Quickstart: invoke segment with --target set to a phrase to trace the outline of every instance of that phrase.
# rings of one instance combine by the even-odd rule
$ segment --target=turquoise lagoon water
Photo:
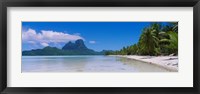
[[[111,56],[96,56],[92,55],[94,56],[22,56],[22,72],[168,72],[167,70],[154,65],[149,64],[142,62],[121,57]]]

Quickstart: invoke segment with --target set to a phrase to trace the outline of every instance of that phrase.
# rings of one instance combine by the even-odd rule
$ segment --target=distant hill
[[[22,54],[24,56],[30,56],[45,55],[101,55],[105,54],[106,50],[100,51],[102,52],[97,52],[93,50],[86,47],[83,40],[81,39],[77,40],[76,39],[75,43],[72,43],[71,41],[65,44],[62,48],[63,49],[55,48],[57,47],[52,47],[48,46],[42,49],[36,49],[28,51],[23,51]]]
[[[65,46],[61,49],[63,50],[91,50],[87,48],[84,43],[82,39],[79,39],[74,42],[76,43],[72,43],[71,41],[64,45]]]

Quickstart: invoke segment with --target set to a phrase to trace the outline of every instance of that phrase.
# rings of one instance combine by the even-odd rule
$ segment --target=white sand
[[[118,55],[116,56],[123,57],[136,60],[141,61],[148,63],[157,65],[158,66],[162,67],[170,71],[174,71],[177,72],[178,70],[178,56],[144,56],[130,55]]]

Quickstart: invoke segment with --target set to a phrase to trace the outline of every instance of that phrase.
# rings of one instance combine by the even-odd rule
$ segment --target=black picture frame
[[[3,94],[33,94],[37,93],[54,94],[54,93],[59,94],[80,94],[84,93],[93,94],[115,94],[113,93],[120,94],[200,94],[199,89],[200,89],[199,85],[200,81],[199,79],[200,74],[199,70],[200,66],[198,57],[200,52],[199,53],[200,42],[199,44],[200,36],[200,0],[3,0],[1,1],[0,2],[0,30],[0,55],[1,53],[0,60],[0,92]],[[94,87],[69,87],[65,88],[55,87],[35,87],[37,88],[29,87],[7,87],[7,7],[69,7],[67,6],[74,7],[193,7],[193,24],[194,22],[193,29],[193,45],[194,49],[193,50],[193,56],[194,54],[193,61],[193,83],[194,87],[142,87],[144,88],[136,87],[132,87],[134,88],[128,87]]]

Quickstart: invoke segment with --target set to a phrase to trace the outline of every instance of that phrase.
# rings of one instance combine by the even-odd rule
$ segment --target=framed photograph
[[[94,93],[102,93],[107,94],[119,92],[125,94],[137,93],[142,94],[168,93],[173,94],[199,94],[199,61],[198,57],[199,33],[199,17],[200,5],[199,0],[113,0],[98,0],[94,1],[90,0],[44,0],[46,1],[37,0],[33,1],[29,0],[7,0],[0,3],[0,24],[1,32],[0,49],[1,55],[0,60],[0,79],[1,93],[10,94],[16,93],[19,94],[23,93],[27,94],[32,93],[58,93],[63,94],[67,93],[71,94]]]

